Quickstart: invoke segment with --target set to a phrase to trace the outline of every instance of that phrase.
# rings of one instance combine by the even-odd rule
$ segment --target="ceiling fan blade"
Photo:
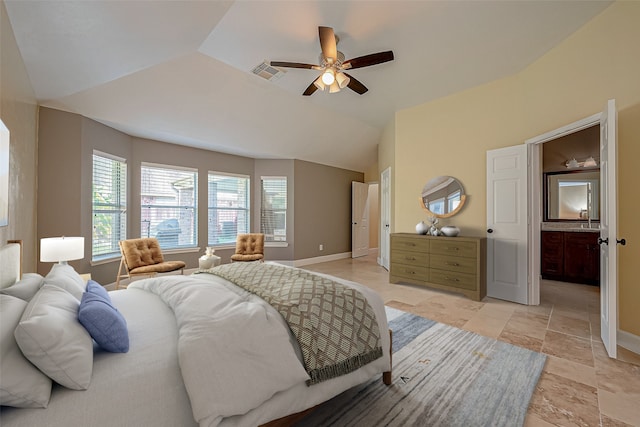
[[[275,61],[271,61],[270,64],[273,67],[299,68],[302,69],[313,69],[318,66],[310,64],[300,63],[289,62]]]
[[[350,80],[347,86],[351,89],[357,93],[361,95],[367,92],[368,88],[365,86],[359,81],[352,76],[346,73],[342,73],[346,76],[350,79]]]
[[[314,78],[314,80],[306,89],[303,93],[303,96],[309,96],[311,95],[318,89],[316,85],[314,84],[315,80]]]
[[[324,57],[333,61],[331,62],[336,62],[337,56],[337,48],[335,35],[333,30],[331,27],[327,27],[319,26],[319,36],[322,52]]]
[[[365,67],[374,65],[394,60],[394,56],[392,51],[386,51],[367,55],[347,60],[343,64],[343,68],[348,69],[353,69]]]

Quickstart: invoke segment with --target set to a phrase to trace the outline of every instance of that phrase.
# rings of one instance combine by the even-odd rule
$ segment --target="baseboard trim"
[[[618,345],[628,350],[640,355],[640,336],[635,335],[625,331],[618,330]]]
[[[293,262],[293,266],[298,267],[313,264],[338,260],[340,259],[351,258],[353,252],[343,252],[345,253],[340,253],[323,256],[311,258],[295,260]]]

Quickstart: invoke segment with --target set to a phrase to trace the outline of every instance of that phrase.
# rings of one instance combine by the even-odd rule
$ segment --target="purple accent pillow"
[[[106,289],[96,282],[91,280],[87,284],[87,290],[83,295],[78,311],[78,320],[85,328],[96,342],[106,351],[125,353],[129,350],[129,339],[126,321],[122,315],[113,305]]]

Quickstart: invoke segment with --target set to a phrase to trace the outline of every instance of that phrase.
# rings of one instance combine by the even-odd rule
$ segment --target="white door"
[[[610,357],[617,358],[617,331],[618,321],[617,298],[617,241],[616,168],[617,119],[615,100],[609,100],[601,116],[600,125],[601,134],[600,153],[600,170],[602,207],[600,225],[600,251],[601,273],[600,281],[601,303],[601,337]]]
[[[380,200],[380,229],[379,256],[379,265],[389,271],[390,259],[390,223],[391,219],[390,210],[391,203],[390,188],[390,177],[391,169],[387,168],[381,173]]]
[[[528,248],[527,233],[528,229],[527,194],[527,150],[525,144],[487,151],[487,296],[524,304],[528,304]]]
[[[352,184],[352,258],[354,258],[368,255],[369,247],[369,215],[368,184],[353,181]]]

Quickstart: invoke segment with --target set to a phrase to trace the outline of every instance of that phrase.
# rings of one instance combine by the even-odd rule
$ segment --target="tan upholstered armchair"
[[[140,238],[120,241],[119,244],[122,256],[116,282],[116,289],[119,289],[121,277],[130,279],[135,276],[154,276],[158,273],[170,272],[180,270],[182,275],[186,264],[182,261],[164,261],[163,255],[157,238]]]
[[[231,261],[262,261],[264,258],[264,234],[260,233],[250,233],[246,234],[238,234],[237,238],[235,255],[234,253],[231,257]]]

